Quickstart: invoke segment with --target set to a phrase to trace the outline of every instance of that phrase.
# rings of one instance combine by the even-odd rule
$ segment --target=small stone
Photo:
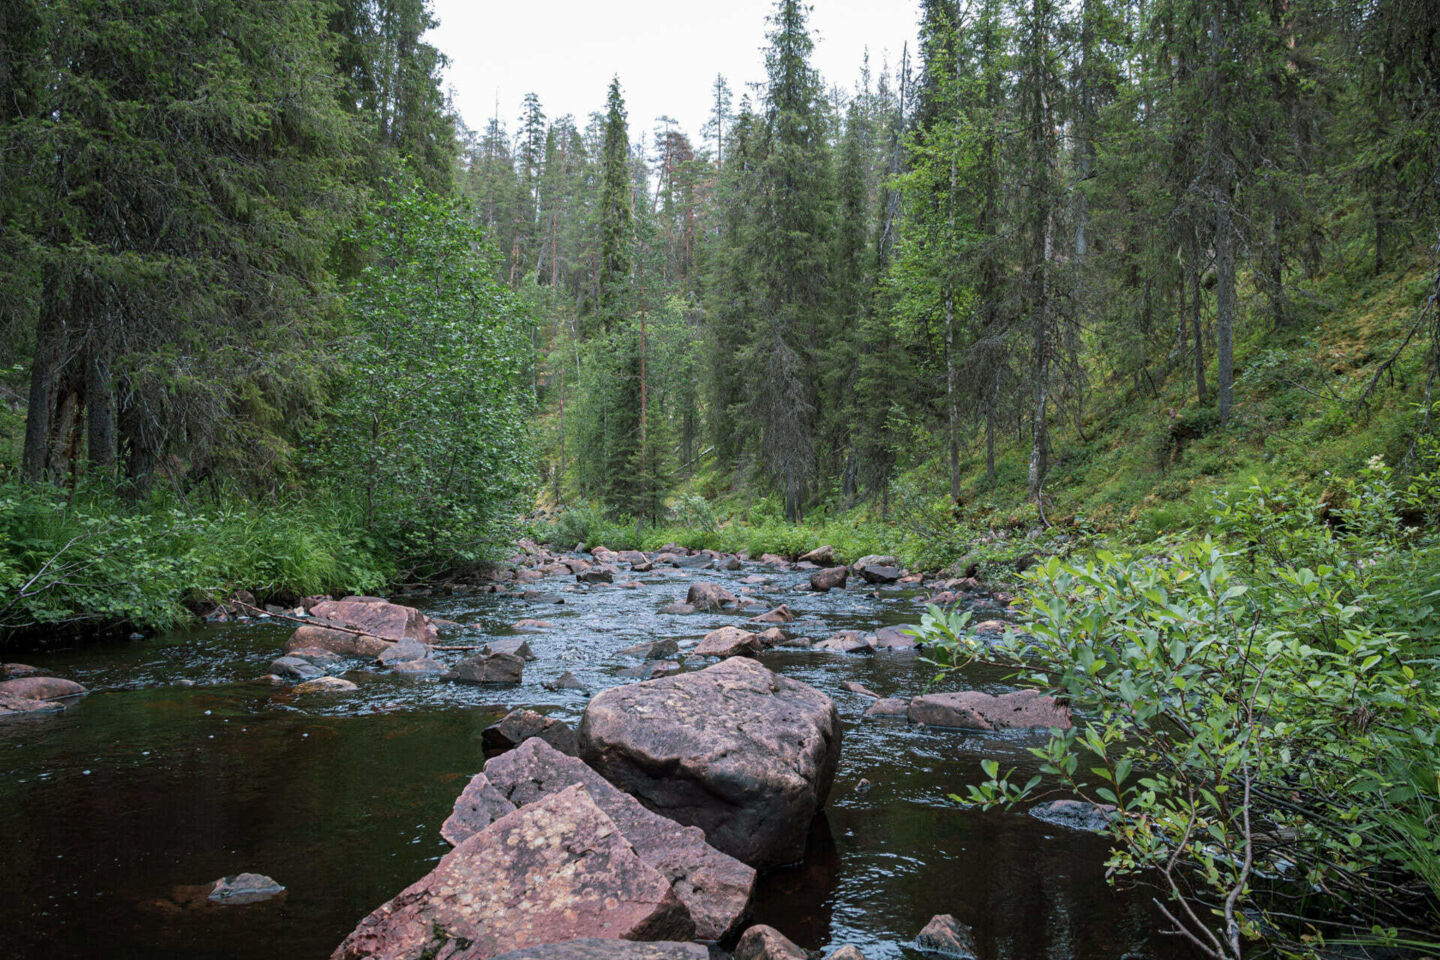
[[[915,945],[919,951],[957,960],[976,960],[977,955],[973,934],[969,927],[959,922],[950,914],[934,916],[916,938]]]
[[[572,690],[585,691],[586,687],[572,672],[566,671],[557,678],[547,681],[542,684],[546,689],[553,692],[563,690]]]
[[[898,698],[882,698],[870,706],[865,712],[863,716],[868,718],[872,717],[907,718],[909,707],[909,701]]]
[[[751,927],[742,935],[733,952],[734,960],[808,960],[808,953],[771,926],[760,924]]]
[[[842,683],[842,688],[850,692],[879,700],[881,696],[856,681],[846,681]]]
[[[316,679],[308,680],[299,684],[294,688],[294,692],[301,695],[319,693],[344,693],[357,691],[358,687],[351,681],[337,677],[324,676]]]
[[[518,657],[526,661],[533,661],[537,658],[532,649],[523,638],[502,638],[488,642],[485,648],[486,652],[493,654],[506,654]]]
[[[869,792],[872,788],[872,782],[865,778],[861,778],[854,786],[854,792],[862,795]]]
[[[637,644],[620,650],[621,654],[645,660],[661,660],[676,656],[679,652],[678,644],[672,639],[666,638]]]

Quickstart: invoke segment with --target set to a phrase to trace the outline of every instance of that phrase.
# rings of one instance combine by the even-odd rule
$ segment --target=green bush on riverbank
[[[162,494],[135,508],[111,494],[81,488],[73,493],[52,487],[11,481],[0,485],[0,636],[19,630],[107,629],[121,624],[142,629],[166,629],[189,617],[188,604],[246,589],[263,598],[275,595],[380,590],[395,573],[383,548],[366,537],[362,526],[343,511],[310,503],[270,503],[263,506],[245,501],[193,504]]]

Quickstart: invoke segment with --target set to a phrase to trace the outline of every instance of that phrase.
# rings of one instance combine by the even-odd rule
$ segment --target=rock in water
[[[656,812],[685,824],[699,826],[713,846],[751,865],[765,867],[792,862],[802,857],[809,825],[828,797],[839,756],[842,732],[836,707],[830,697],[800,682],[776,674],[749,658],[733,657],[700,671],[611,689],[596,696],[587,707],[578,732],[582,757],[606,778]]]
[[[325,601],[314,605],[310,610],[311,616],[347,626],[361,631],[366,635],[397,642],[407,637],[423,642],[434,639],[436,631],[428,625],[423,614],[416,608],[392,603],[378,598],[357,597],[336,601]]]
[[[521,657],[506,653],[482,653],[458,663],[447,677],[451,679],[478,684],[517,684],[521,682],[525,662]]]
[[[325,675],[326,671],[312,663],[307,659],[295,656],[285,656],[275,660],[270,664],[268,669],[271,674],[287,679],[302,681],[315,679]]]
[[[714,583],[696,583],[690,587],[687,595],[686,604],[692,606],[696,611],[705,612],[719,611],[725,606],[733,606],[738,602],[738,598],[722,585]]]
[[[874,565],[868,565],[860,568],[859,573],[868,583],[880,585],[893,584],[901,578],[902,573],[900,569],[894,566]]]
[[[842,946],[827,956],[824,960],[866,960],[864,955],[857,947],[847,944]]]
[[[65,699],[86,694],[87,690],[84,686],[74,681],[49,676],[27,676],[0,682],[0,695],[13,698],[45,701]]]
[[[397,663],[424,659],[429,656],[430,650],[426,645],[412,638],[408,637],[392,644],[388,649],[381,652],[377,658],[380,664],[386,666],[393,666]]]
[[[799,557],[799,560],[814,563],[822,567],[832,567],[838,563],[833,546],[829,545],[824,545],[808,552]]]
[[[763,645],[756,634],[732,626],[728,626],[708,633],[694,651],[695,656],[726,658],[736,656],[758,657],[763,651]]]
[[[502,638],[489,641],[485,646],[485,651],[492,654],[501,653],[516,656],[526,661],[533,661],[537,658],[527,641],[522,638]]]
[[[870,653],[874,651],[876,642],[875,636],[864,634],[859,631],[841,631],[841,632],[812,645],[812,649],[821,651],[841,653]]]
[[[664,941],[647,943],[630,941],[587,938],[527,948],[502,955],[494,960],[708,960],[710,954],[705,946],[691,942]]]
[[[0,680],[4,680],[42,675],[43,671],[31,665],[11,662],[13,663],[0,663]]]
[[[578,753],[575,732],[563,721],[544,716],[532,710],[523,709],[510,712],[501,721],[482,730],[482,745],[487,753],[501,752],[513,749],[532,737],[538,737],[562,753],[572,756]]]
[[[339,677],[324,676],[297,684],[294,688],[294,693],[301,695],[320,693],[346,693],[358,690],[357,684]]]
[[[808,953],[771,926],[760,924],[747,929],[736,945],[733,955],[735,960],[808,960]]]
[[[919,951],[957,960],[976,960],[977,955],[973,935],[969,927],[959,922],[950,914],[934,916],[916,938],[915,945]]]
[[[747,908],[756,871],[708,844],[701,829],[686,827],[646,809],[636,799],[620,791],[583,762],[560,753],[541,740],[533,738],[511,752],[492,759],[461,795],[441,834],[452,843],[462,840],[511,808],[523,807],[576,784],[584,786],[597,805],[610,817],[641,858],[665,876],[694,919],[698,938],[721,940],[741,920]]]
[[[66,708],[62,703],[55,701],[48,701],[0,694],[0,718],[16,717],[31,714],[62,711]]]
[[[750,622],[757,623],[791,623],[795,618],[787,605],[783,604],[765,613],[752,618]]]
[[[439,956],[482,960],[537,945],[590,937],[638,940],[689,940],[694,934],[694,922],[663,876],[639,857],[612,821],[578,784],[504,816],[465,840],[442,859],[433,871],[365,918],[332,955],[332,960],[420,960]]]
[[[668,638],[644,642],[619,650],[620,654],[636,657],[643,660],[661,660],[676,656],[679,652],[679,647],[675,640]]]
[[[223,905],[244,905],[274,898],[285,893],[286,888],[268,876],[254,873],[243,873],[223,878],[215,882],[208,896],[209,901]]]
[[[569,671],[565,671],[559,677],[541,684],[547,689],[556,692],[563,690],[575,690],[584,692],[586,688],[581,680]]]
[[[817,592],[827,592],[832,589],[843,589],[848,581],[849,570],[845,566],[831,566],[811,574],[809,581],[812,589]]]
[[[1075,799],[1060,799],[1039,804],[1028,810],[1031,816],[1053,826],[1079,831],[1099,833],[1106,833],[1118,815],[1116,806],[1108,804],[1095,804]]]
[[[1033,690],[1023,690],[997,696],[971,690],[967,691],[932,694],[916,697],[909,703],[908,716],[912,722],[935,726],[988,731],[1010,729],[1067,729],[1072,725],[1069,710],[1050,697]]]
[[[345,631],[335,630],[316,625],[307,624],[299,627],[285,645],[284,652],[288,654],[314,648],[328,651],[340,656],[362,659],[376,659],[391,646],[391,642],[375,636],[364,636]]]
[[[918,627],[904,626],[885,626],[877,629],[875,636],[878,649],[907,651],[917,649],[921,644],[912,631],[918,631]]]

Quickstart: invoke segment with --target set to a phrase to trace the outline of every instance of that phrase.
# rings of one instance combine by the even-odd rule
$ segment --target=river
[[[655,612],[703,579],[739,590],[743,578],[760,574],[762,603],[788,603],[808,635],[915,622],[922,608],[907,590],[795,591],[805,576],[749,565],[737,572],[658,569],[636,577],[642,588],[597,587],[568,593],[561,578],[538,585],[565,598],[563,605],[482,593],[409,600],[430,614],[467,624],[462,644],[515,633],[508,625],[525,616],[551,621],[555,628],[525,635],[537,655],[520,687],[496,688],[398,676],[365,665],[348,673],[359,693],[303,699],[255,680],[278,654],[292,626],[273,622],[195,627],[146,640],[8,655],[86,684],[93,692],[62,714],[0,724],[0,957],[213,958],[325,958],[361,917],[421,876],[448,850],[437,831],[467,779],[482,767],[481,730],[513,708],[530,707],[577,724],[589,696],[579,691],[547,691],[541,683],[571,670],[594,692],[625,681],[623,646],[666,636],[685,643],[738,619],[734,614],[661,615]],[[845,725],[841,763],[828,808],[815,824],[804,863],[762,877],[755,894],[754,921],[772,924],[806,949],[855,944],[869,960],[915,956],[907,944],[933,914],[949,912],[975,929],[983,960],[1074,960],[1185,956],[1176,940],[1162,935],[1150,888],[1116,892],[1104,882],[1105,838],[1053,828],[1021,812],[967,811],[948,797],[980,778],[979,761],[990,756],[1027,774],[1037,736],[920,729],[895,720],[861,720],[870,699],[841,689],[844,680],[856,680],[885,697],[920,693],[934,671],[911,653],[833,654],[777,648],[763,656],[765,665],[834,696]],[[244,870],[269,874],[289,889],[284,900],[250,907],[198,909],[184,905],[185,888]],[[976,668],[961,684],[990,691],[1007,689],[1000,674]]]

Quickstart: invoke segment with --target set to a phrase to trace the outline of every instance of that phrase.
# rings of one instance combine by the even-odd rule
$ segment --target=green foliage
[[[1012,664],[1026,680],[1063,693],[1077,713],[1077,725],[1034,750],[1043,773],[1020,785],[991,763],[988,782],[970,789],[970,801],[988,805],[1034,799],[1045,782],[1122,811],[1113,828],[1112,876],[1161,876],[1170,890],[1169,917],[1178,929],[1210,956],[1238,959],[1258,943],[1310,956],[1327,940],[1390,936],[1395,924],[1437,923],[1433,832],[1422,826],[1440,802],[1440,679],[1433,630],[1440,621],[1432,604],[1401,615],[1386,598],[1411,594],[1413,578],[1435,558],[1397,518],[1401,491],[1379,461],[1345,487],[1338,529],[1320,522],[1317,510],[1294,491],[1261,488],[1215,505],[1215,523],[1228,540],[1185,542],[1154,556],[1128,556],[1102,551],[1086,560],[1049,559],[1027,575],[1023,626],[992,648],[930,617],[922,628],[947,669],[980,658]],[[1290,895],[1311,893],[1296,919]]]
[[[374,208],[356,241],[372,258],[356,281],[349,300],[357,334],[348,349],[346,382],[333,407],[317,465],[324,482],[358,512],[367,531],[395,554],[396,563],[424,575],[474,568],[507,544],[523,499],[532,489],[526,421],[531,406],[523,386],[531,362],[523,332],[524,317],[515,298],[496,279],[483,237],[462,202],[435,196],[422,188],[391,183],[392,196]]]
[[[72,495],[48,486],[10,481],[0,485],[0,635],[39,627],[106,628],[121,624],[151,631],[171,627],[189,617],[187,603],[223,599],[244,588],[261,598],[333,592],[371,592],[382,588],[395,571],[352,513],[314,502],[278,500],[261,507],[239,498],[197,507],[160,494],[136,508],[102,489],[84,489]]]

